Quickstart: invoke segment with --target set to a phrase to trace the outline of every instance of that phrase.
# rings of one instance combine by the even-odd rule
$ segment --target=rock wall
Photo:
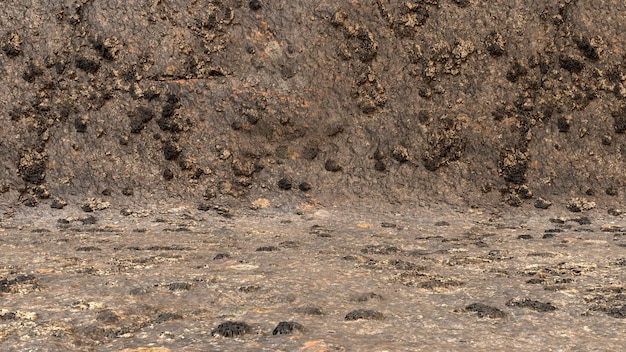
[[[86,206],[90,197],[122,206],[126,203],[190,203],[208,209],[223,203],[248,204],[263,197],[275,204],[376,202],[418,204],[439,201],[463,205],[498,204],[548,207],[551,202],[565,205],[572,197],[584,202],[616,204],[624,201],[624,159],[626,155],[626,51],[626,3],[611,1],[548,0],[539,2],[458,0],[293,2],[262,0],[186,1],[120,0],[4,1],[0,16],[0,205],[7,208],[20,205],[62,207],[67,203]]]

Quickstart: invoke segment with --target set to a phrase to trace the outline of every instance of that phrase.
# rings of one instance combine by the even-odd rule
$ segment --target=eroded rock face
[[[445,197],[449,202],[485,202],[533,206],[534,200],[517,194],[522,184],[535,196],[563,205],[588,189],[608,190],[594,194],[596,203],[623,201],[626,117],[624,51],[626,35],[617,28],[626,4],[583,4],[558,0],[522,5],[506,2],[488,5],[473,1],[376,2],[374,7],[351,2],[278,4],[229,0],[188,2],[178,1],[147,7],[141,1],[127,1],[121,9],[98,2],[72,1],[31,6],[27,12],[19,3],[6,5],[0,35],[0,120],[1,177],[7,190],[0,193],[0,203],[8,205],[24,200],[33,206],[63,199],[76,204],[108,188],[112,198],[121,195],[199,203],[205,189],[221,189],[209,202],[213,205],[262,197],[288,203],[313,199],[347,202],[362,198],[399,202]],[[44,198],[36,186],[47,186]],[[296,191],[305,182],[306,193]],[[131,185],[135,192],[122,192]],[[286,19],[301,18],[294,24]]]

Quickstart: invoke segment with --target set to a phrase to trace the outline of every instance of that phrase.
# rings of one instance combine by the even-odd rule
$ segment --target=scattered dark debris
[[[24,286],[28,286],[32,289],[35,289],[38,285],[38,280],[35,276],[28,274],[18,274],[13,279],[5,278],[0,279],[0,293],[15,293],[20,291],[20,287]]]
[[[317,235],[319,237],[331,237],[331,233],[334,231],[319,225],[312,225],[309,230],[309,233]]]
[[[272,335],[289,335],[291,334],[304,332],[305,330],[304,326],[296,322],[280,322],[275,328],[272,333]]]
[[[596,203],[591,201],[589,201],[584,198],[574,198],[569,201],[569,202],[566,207],[569,211],[574,212],[580,212],[590,210],[596,207]]]
[[[491,56],[496,57],[502,56],[505,52],[505,45],[506,43],[504,39],[501,34],[495,31],[490,32],[485,39],[485,45],[487,50]]]
[[[218,253],[214,256],[213,260],[218,260],[231,258],[231,256],[227,253]]]
[[[168,289],[171,291],[186,291],[190,290],[193,286],[194,285],[189,283],[183,282],[177,282],[175,283],[171,283],[168,285]]]
[[[79,221],[84,225],[91,225],[96,224],[98,220],[95,216],[91,215],[83,218],[79,218],[78,221]]]
[[[399,145],[394,147],[391,154],[393,158],[397,161],[401,163],[407,162],[409,159],[409,153],[407,148],[403,146]]]
[[[525,76],[528,72],[527,68],[520,62],[519,61],[515,61],[507,72],[506,77],[510,82],[514,83],[518,81],[519,77]]]
[[[557,310],[557,307],[556,307],[550,303],[545,303],[530,299],[526,298],[516,298],[509,300],[506,304],[506,306],[513,307],[528,308],[540,312],[548,312]]]
[[[621,286],[606,286],[604,287],[600,287],[589,289],[590,293],[583,298],[585,303],[589,305],[591,311],[598,311],[606,313],[608,316],[619,319],[626,319],[626,295],[625,297],[626,289]]]
[[[179,314],[175,313],[165,312],[167,313],[159,313],[155,320],[154,318],[154,323],[159,324],[170,321],[183,319],[183,316]]]
[[[255,250],[258,252],[266,252],[277,251],[281,250],[278,247],[274,246],[261,246],[263,247],[259,247]]]
[[[140,288],[134,288],[129,291],[129,295],[134,296],[138,296],[147,294],[149,292],[147,289],[139,287]]]
[[[85,212],[92,212],[109,208],[110,204],[109,202],[105,202],[100,198],[89,198],[86,203],[81,206],[81,209]]]
[[[394,246],[380,245],[369,245],[361,249],[361,253],[366,254],[373,254],[386,255],[395,254],[401,251],[400,250],[400,249]]]
[[[80,247],[76,248],[76,251],[90,252],[95,251],[101,251],[102,249],[98,247],[94,246],[82,246],[84,247]]]
[[[279,246],[283,248],[287,248],[291,249],[298,248],[299,246],[299,244],[297,242],[293,241],[284,241],[279,243]]]
[[[378,311],[362,309],[358,309],[348,313],[345,317],[346,322],[347,321],[364,320],[384,320],[384,315]]]
[[[119,315],[116,314],[113,310],[109,309],[103,309],[98,312],[96,316],[96,320],[105,324],[113,324],[119,321],[120,319]]]
[[[4,53],[9,57],[14,57],[18,56],[22,54],[22,42],[21,38],[18,33],[14,31],[9,31],[11,32],[6,33],[0,41],[0,44]]]
[[[505,312],[495,307],[480,303],[473,303],[465,307],[465,311],[476,312],[479,318],[490,318],[494,319],[498,318],[502,318],[506,316]]]
[[[92,58],[84,56],[78,56],[75,61],[76,67],[88,73],[93,74],[97,73],[100,68],[100,63],[97,58]]]
[[[572,56],[562,55],[559,58],[559,64],[561,68],[566,70],[571,73],[577,74],[581,72],[584,68],[585,66],[584,62],[580,59]]]
[[[245,293],[252,293],[257,292],[259,291],[261,287],[257,285],[250,285],[246,286],[242,286],[238,288],[238,291]]]

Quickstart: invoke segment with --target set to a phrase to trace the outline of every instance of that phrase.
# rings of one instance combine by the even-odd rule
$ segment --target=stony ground
[[[106,210],[74,217],[70,209],[33,218],[24,212],[2,222],[0,237],[0,286],[2,305],[0,316],[1,350],[39,351],[73,350],[96,351],[313,351],[447,351],[451,350],[618,351],[626,342],[626,227],[626,219],[597,210],[576,214],[566,210],[529,213],[524,217],[483,209],[456,210],[449,208],[381,209],[356,209],[303,206],[297,209],[265,209],[234,212],[224,216],[179,206],[164,212],[147,209],[125,216]]]
[[[327,0],[315,1],[235,0],[0,0],[0,350],[206,351],[277,350],[325,351],[472,350],[615,351],[625,345],[626,292],[624,287],[626,176],[626,1],[545,0],[541,1],[467,0]]]

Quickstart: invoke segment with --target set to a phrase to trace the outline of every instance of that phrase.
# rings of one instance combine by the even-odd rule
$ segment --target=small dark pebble
[[[35,228],[37,229],[33,229],[32,228],[31,233],[47,233],[51,232],[50,230],[43,228]]]
[[[306,306],[308,307],[303,307],[296,309],[296,312],[301,314],[315,316],[319,316],[324,315],[323,311],[319,308],[318,307]]]
[[[541,237],[544,239],[549,239],[555,237],[554,234],[550,233],[546,233]]]
[[[382,296],[373,292],[369,292],[367,293],[363,293],[358,295],[352,299],[351,298],[352,301],[361,302],[365,302],[373,299],[376,300],[383,300]]]
[[[570,220],[576,222],[580,225],[587,225],[591,224],[591,220],[587,217],[581,217],[572,219]]]
[[[17,316],[15,312],[12,312],[8,311],[10,312],[0,313],[0,321],[15,320]]]
[[[171,291],[177,291],[190,290],[192,286],[191,284],[182,282],[177,282],[179,283],[171,283],[168,285],[168,289]]]
[[[173,171],[169,168],[165,168],[162,174],[162,175],[165,180],[169,180],[173,179],[174,175]]]
[[[448,226],[450,225],[449,222],[445,221],[438,221],[433,225],[436,226]]]
[[[134,193],[133,188],[129,187],[125,187],[122,191],[122,194],[126,196],[132,196]]]
[[[134,213],[132,209],[128,208],[124,208],[120,210],[120,214],[123,216],[129,216],[133,214]]]
[[[359,320],[363,319],[364,320],[384,320],[384,315],[381,313],[376,311],[370,310],[358,309],[349,313],[345,316],[345,320],[350,321]]]
[[[400,249],[394,246],[376,245],[369,245],[362,249],[361,248],[361,253],[366,254],[378,254],[385,255],[392,254],[400,252]]]
[[[320,225],[312,225],[310,228],[309,233],[318,235],[320,237],[331,237],[330,233],[332,233],[332,230],[326,228]]]
[[[249,6],[251,10],[256,11],[262,8],[262,1],[260,0],[250,0],[249,2]]]
[[[274,246],[263,246],[258,248],[255,250],[259,252],[264,251],[278,251],[279,249],[278,247]]]
[[[374,169],[377,171],[383,172],[386,171],[387,167],[385,162],[382,160],[376,160],[374,165]]]
[[[325,165],[324,167],[326,171],[333,172],[338,172],[342,170],[342,168],[338,162],[332,159],[328,159],[325,163]]]
[[[109,309],[105,309],[100,311],[99,311],[96,316],[96,320],[105,323],[105,324],[109,324],[116,323],[120,318],[116,313]]]
[[[533,238],[532,235],[527,234],[524,234],[520,235],[516,238],[521,239],[531,239]]]
[[[534,206],[539,209],[548,209],[552,204],[552,203],[542,198],[540,198],[535,201]]]
[[[197,209],[201,211],[207,211],[211,209],[213,207],[210,204],[206,203],[203,202],[198,205]]]
[[[158,324],[161,323],[174,320],[179,320],[183,318],[183,316],[179,314],[175,313],[160,313],[157,317],[154,322]]]
[[[601,232],[607,232],[611,233],[620,232],[622,231],[622,228],[618,226],[609,226],[611,227],[603,228],[602,228]]]
[[[549,221],[552,223],[560,224],[564,224],[565,222],[564,220],[556,218],[551,218]]]
[[[211,331],[212,337],[217,335],[225,337],[235,337],[243,335],[250,332],[251,329],[249,325],[244,322],[240,322],[226,321],[226,322],[219,324],[218,327]]]
[[[68,203],[62,200],[63,199],[55,198],[52,202],[50,206],[51,208],[56,209],[63,209],[67,204]]]
[[[382,222],[381,225],[381,227],[386,228],[395,228],[397,225],[394,223],[386,222]]]
[[[298,187],[300,191],[305,192],[306,192],[310,191],[312,187],[309,183],[305,182],[301,182]]]
[[[543,232],[548,233],[561,233],[562,231],[562,229],[556,228],[552,229],[547,229]]]
[[[500,309],[491,306],[480,303],[473,303],[465,307],[466,311],[476,312],[479,318],[502,318],[507,314]]]
[[[281,178],[277,183],[278,187],[283,190],[291,190],[293,186],[293,182],[288,178]]]
[[[534,300],[528,299],[510,299],[506,304],[506,306],[513,307],[528,308],[540,312],[546,312],[558,310],[555,306],[550,303],[545,303]]]
[[[611,317],[616,318],[625,319],[626,317],[626,305],[624,305],[620,308],[612,308],[607,310],[606,313],[608,315]]]
[[[97,222],[97,218],[94,216],[87,216],[89,217],[81,218],[78,220],[84,225],[94,224]]]
[[[545,281],[545,279],[539,278],[532,278],[525,282],[528,284],[543,284]]]
[[[134,288],[129,291],[129,295],[134,296],[138,296],[143,295],[149,293],[147,292],[149,291],[144,288]]]
[[[271,335],[287,335],[292,334],[296,332],[304,332],[304,327],[300,324],[296,322],[280,322],[273,331]]]
[[[82,251],[86,252],[97,251],[101,251],[101,248],[93,246],[83,246],[85,247],[80,247],[76,248],[76,251]]]
[[[230,255],[226,253],[219,253],[214,256],[213,260],[218,260],[230,258]]]
[[[614,216],[620,216],[625,213],[624,212],[623,210],[614,208],[609,208],[608,210],[608,214]]]
[[[256,285],[251,285],[247,286],[242,286],[237,289],[241,292],[248,293],[252,293],[257,292],[260,290],[260,286]]]
[[[280,247],[287,248],[291,248],[291,249],[300,247],[299,246],[298,243],[294,241],[284,241],[279,243]]]

